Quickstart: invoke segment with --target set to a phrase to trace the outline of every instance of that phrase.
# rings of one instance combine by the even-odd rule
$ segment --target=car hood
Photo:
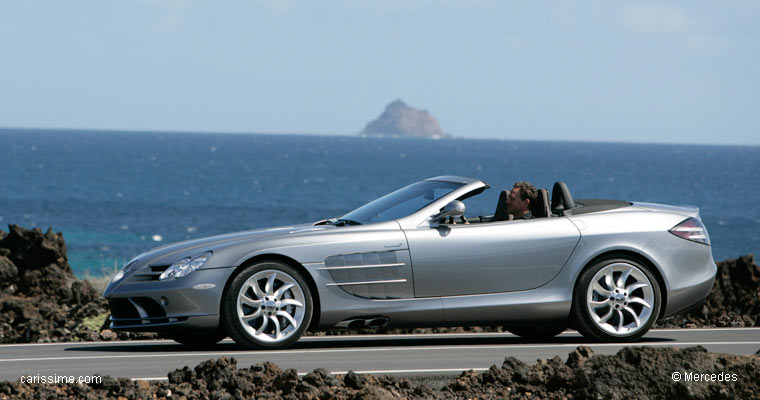
[[[148,265],[169,265],[185,257],[192,256],[224,246],[233,245],[237,243],[254,241],[306,234],[311,234],[336,229],[331,225],[325,225],[315,226],[311,223],[306,224],[293,225],[236,232],[173,243],[151,249],[135,257],[138,262],[136,267]]]

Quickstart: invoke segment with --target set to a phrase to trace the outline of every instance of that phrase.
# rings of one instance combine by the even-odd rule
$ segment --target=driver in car
[[[537,190],[534,185],[526,181],[519,181],[514,183],[513,187],[509,193],[506,200],[507,212],[512,215],[512,219],[532,219],[533,215],[530,211],[530,205],[536,202],[537,198]]]

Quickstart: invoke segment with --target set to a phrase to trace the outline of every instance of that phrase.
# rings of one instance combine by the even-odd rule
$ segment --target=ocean
[[[340,216],[369,201],[415,181],[439,175],[458,175],[483,179],[492,186],[467,210],[467,216],[492,214],[500,191],[523,179],[550,190],[557,179],[566,182],[575,198],[603,198],[697,206],[711,236],[714,258],[721,260],[760,251],[760,147],[572,142],[517,141],[513,140],[368,138],[340,136],[187,133],[0,129],[0,230],[12,224],[64,232],[71,266],[78,276],[115,269],[142,251],[170,242],[235,231],[313,221]]]

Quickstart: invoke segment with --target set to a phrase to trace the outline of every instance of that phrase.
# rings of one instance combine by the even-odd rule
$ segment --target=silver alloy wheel
[[[237,317],[244,330],[255,340],[268,343],[278,343],[286,340],[300,327],[304,320],[306,303],[303,290],[299,284],[291,275],[279,270],[264,270],[256,273],[244,282],[237,296]]]
[[[652,312],[655,300],[655,296],[652,283],[644,271],[635,265],[624,262],[615,262],[600,269],[593,277],[587,290],[587,309],[592,319],[598,328],[609,334],[617,336],[629,336],[640,330],[652,317]]]

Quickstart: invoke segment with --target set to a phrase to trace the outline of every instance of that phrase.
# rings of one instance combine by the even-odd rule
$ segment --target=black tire
[[[312,317],[313,307],[313,300],[308,286],[297,269],[277,261],[266,261],[250,265],[234,277],[222,299],[221,317],[223,328],[237,344],[247,348],[281,349],[289,347],[297,341],[308,327]],[[243,301],[243,292],[248,301],[258,302],[259,306],[251,306]],[[268,287],[269,278],[273,273],[272,288]],[[279,288],[288,287],[278,296]],[[258,295],[253,287],[254,283],[258,288]],[[250,318],[247,322],[242,318],[246,316]],[[279,332],[283,337],[278,337]],[[245,284],[245,290],[241,292]]]
[[[217,332],[187,332],[179,333],[175,332],[165,334],[165,336],[175,341],[188,347],[197,348],[206,348],[214,345],[225,338],[225,334]]]
[[[585,337],[595,340],[607,342],[628,342],[637,340],[647,332],[657,319],[661,306],[661,294],[658,282],[650,270],[638,260],[628,255],[610,255],[597,260],[580,275],[574,288],[571,315],[574,327]],[[611,271],[612,285],[608,284],[606,274]],[[595,281],[599,284],[598,289],[591,288]],[[647,285],[628,290],[642,284]],[[623,277],[622,285],[618,285]]]
[[[532,341],[541,341],[550,339],[558,335],[566,330],[568,326],[561,324],[538,324],[535,326],[528,326],[512,327],[508,328],[509,332],[513,333],[513,334]]]

